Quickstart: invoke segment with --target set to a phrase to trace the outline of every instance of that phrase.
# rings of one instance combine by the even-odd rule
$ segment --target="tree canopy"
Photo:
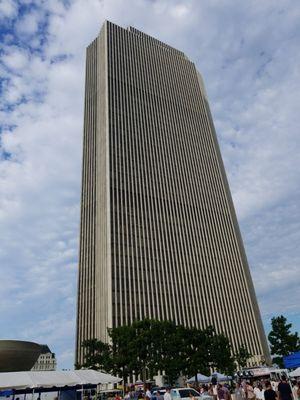
[[[169,384],[173,384],[180,374],[188,376],[196,376],[198,372],[209,375],[211,366],[229,375],[234,372],[235,366],[231,344],[228,338],[223,334],[217,334],[212,326],[202,330],[178,326],[174,322],[146,319],[139,321],[135,321],[130,325],[109,329],[110,345],[94,339],[82,343],[85,355],[83,367],[97,369],[120,376],[126,382],[130,375],[140,376],[144,380],[151,378],[159,373],[164,371]],[[243,347],[249,356],[247,349]]]
[[[241,345],[236,353],[235,354],[234,358],[235,356],[236,363],[239,368],[244,368],[245,366],[246,368],[247,362],[252,356],[249,352],[245,346],[246,345]]]
[[[273,362],[277,364],[281,367],[283,367],[283,356],[286,356],[296,351],[300,350],[300,342],[299,337],[297,332],[291,333],[292,323],[287,323],[287,319],[282,315],[279,316],[272,318],[271,323],[272,329],[269,334],[268,338],[270,345],[271,355],[274,355]]]

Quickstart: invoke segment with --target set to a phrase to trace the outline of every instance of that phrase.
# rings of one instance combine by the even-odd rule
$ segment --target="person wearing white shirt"
[[[164,396],[164,400],[172,400],[172,398],[170,392],[170,388],[167,388],[165,393]]]
[[[146,396],[147,400],[151,400],[152,396],[151,391],[150,392],[149,387],[146,392]]]
[[[254,393],[256,397],[257,400],[263,400],[264,398],[262,389],[258,383],[257,385],[254,389]]]

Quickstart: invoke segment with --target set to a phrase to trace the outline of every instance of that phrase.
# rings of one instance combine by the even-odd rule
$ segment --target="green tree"
[[[144,380],[146,379],[146,371],[148,371],[151,378],[156,374],[160,366],[159,364],[160,358],[158,350],[161,338],[161,334],[160,330],[163,323],[155,320],[145,319],[140,321],[134,321],[131,326],[133,336],[131,346],[133,356],[136,360],[138,370],[136,372],[141,375]]]
[[[134,372],[135,374],[139,374],[141,372],[141,368],[140,363],[135,353],[134,330],[131,326],[125,325],[116,328],[110,329],[108,331],[111,341],[111,350],[112,368],[112,372],[116,375],[122,377],[124,383],[126,383],[129,375]]]
[[[157,324],[159,325],[158,336],[158,345],[156,351],[158,359],[157,366],[157,371],[164,371],[169,384],[173,384],[176,380],[180,374],[184,367],[184,361],[182,353],[184,339],[184,328],[181,326],[176,326],[175,322],[167,321],[161,321]]]
[[[177,325],[171,321],[152,321],[153,325],[152,347],[151,350],[150,357],[147,364],[150,374],[157,374],[164,371],[170,384],[174,383],[174,382],[180,374],[183,366],[181,351],[182,347],[182,327]]]
[[[145,319],[140,321],[135,321],[130,325],[126,325],[108,330],[111,344],[106,344],[96,339],[88,340],[82,343],[85,350],[84,362],[83,367],[103,370],[122,377],[125,384],[131,373],[145,380],[147,375],[151,377],[164,371],[169,384],[173,384],[181,373],[189,376],[196,375],[198,371],[209,375],[209,366],[214,367],[220,371],[231,375],[235,367],[229,339],[222,334],[217,334],[212,326],[202,330],[178,326],[174,322]]]
[[[212,339],[213,329],[214,328],[210,327],[204,330],[200,330],[195,328],[185,329],[184,342],[184,357],[185,363],[184,374],[188,376],[195,375],[195,381],[197,384],[197,373],[200,372],[205,375],[209,375],[210,371],[209,369],[211,348],[212,344]]]
[[[212,338],[211,352],[210,356],[211,360],[211,365],[219,371],[228,375],[233,375],[235,368],[234,358],[232,355],[232,349],[230,341],[224,334],[214,334]]]
[[[287,323],[287,319],[282,315],[271,319],[271,323],[272,329],[269,334],[268,338],[270,345],[271,354],[275,356],[272,361],[277,364],[281,367],[283,367],[283,356],[286,356],[296,351],[300,350],[300,344],[299,337],[297,332],[291,333],[292,323]]]
[[[238,350],[235,354],[234,357],[238,368],[244,368],[247,364],[248,359],[252,357],[252,355],[247,349],[244,345],[241,345]]]
[[[95,339],[91,339],[89,340],[83,341],[82,346],[85,350],[84,361],[82,365],[76,365],[77,368],[90,368],[96,370],[100,370],[104,372],[110,372],[112,368],[112,358],[111,349],[109,345],[99,340]]]

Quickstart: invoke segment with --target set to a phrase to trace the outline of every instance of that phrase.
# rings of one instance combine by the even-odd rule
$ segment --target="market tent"
[[[31,388],[34,383],[30,376],[29,377],[28,372],[7,372],[5,373],[0,373],[0,389],[13,389],[11,388],[18,389],[22,389],[27,387]]]
[[[300,352],[296,352],[294,353],[284,357],[283,358],[285,368],[295,368],[300,367]]]
[[[290,377],[300,377],[300,367],[297,368],[297,369],[290,373],[289,374]]]
[[[209,377],[206,376],[199,373],[197,373],[197,381],[200,383],[204,383],[208,382],[209,378]],[[195,381],[195,376],[191,377],[191,378],[187,380],[187,383],[194,383]]]
[[[75,372],[82,382],[82,384],[96,384],[94,385],[100,384],[119,383],[122,379],[108,374],[93,370],[77,370],[73,372]]]
[[[59,388],[66,387],[72,387],[76,386],[104,384],[113,383],[117,383],[121,381],[121,379],[108,374],[105,374],[98,371],[90,370],[76,370],[74,371],[32,371],[0,373],[0,389],[24,389],[28,388],[32,389],[39,388],[50,388],[55,387]]]
[[[218,381],[216,382],[222,382],[227,381],[232,379],[232,377],[230,376],[225,375],[216,371],[217,372],[215,372],[209,377],[210,381],[214,378]]]
[[[29,376],[33,383],[31,388],[36,388],[40,387],[49,388],[53,387],[76,386],[78,383],[78,378],[75,371],[28,371]]]
[[[203,379],[198,379],[198,382],[201,383],[210,383],[214,377],[217,381],[218,382],[223,382],[233,379],[231,378],[233,377],[224,375],[216,371],[211,376],[207,377],[203,375],[199,374],[200,375],[204,377]],[[190,383],[195,382],[195,377],[192,377],[186,382]]]

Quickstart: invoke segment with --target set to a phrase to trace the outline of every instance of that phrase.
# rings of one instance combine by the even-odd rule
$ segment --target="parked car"
[[[158,390],[163,397],[166,391],[166,387],[153,387],[151,391],[152,396],[152,400],[156,400],[156,396]]]
[[[200,400],[213,400],[212,396],[206,395],[201,395],[199,392],[192,388],[175,388],[170,391],[173,400],[190,400],[190,395],[192,395],[195,399]]]
[[[190,395],[194,396],[196,398],[194,399],[200,400],[200,393],[195,390],[196,389],[190,388],[174,388],[176,389],[172,389],[170,393],[171,393],[172,399],[177,400],[190,400]]]

